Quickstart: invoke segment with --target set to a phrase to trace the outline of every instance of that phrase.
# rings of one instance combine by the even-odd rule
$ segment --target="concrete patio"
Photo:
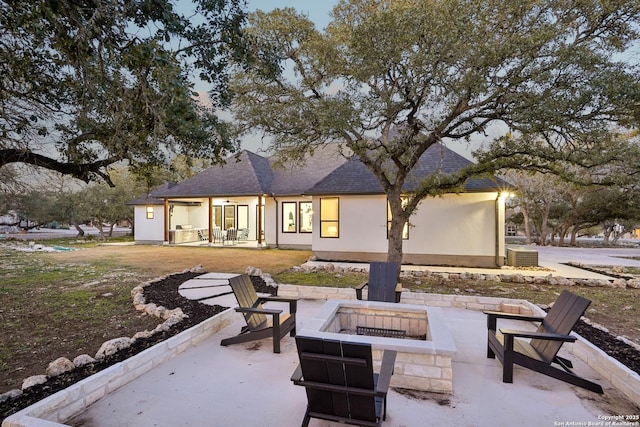
[[[204,323],[134,357],[87,379],[6,419],[1,427],[59,427],[63,425],[91,427],[130,426],[231,426],[250,425],[284,427],[300,425],[306,406],[305,390],[293,385],[289,379],[298,362],[294,339],[287,336],[282,340],[282,354],[272,354],[271,340],[265,340],[225,347],[220,346],[221,339],[237,334],[244,323],[242,317],[231,309]],[[632,419],[630,424],[612,424],[626,421],[614,416],[636,416],[640,414],[639,407],[621,394],[601,373],[593,369],[574,354],[582,351],[572,345],[564,346],[561,354],[574,362],[578,374],[601,384],[605,390],[604,395],[595,394],[528,370],[516,367],[513,385],[501,382],[502,368],[498,361],[486,358],[486,320],[483,313],[469,307],[440,308],[458,351],[453,357],[453,394],[418,392],[392,388],[388,398],[388,416],[384,427],[407,427],[427,425],[476,426],[640,425]],[[232,307],[236,305],[234,295],[224,295],[224,285],[219,279],[204,276],[182,286],[182,293],[200,299],[208,288],[211,296],[206,302]],[[298,306],[298,334],[304,334],[305,324],[323,307],[324,299],[301,299]],[[553,270],[552,274],[567,276],[590,273],[546,261],[541,250],[541,264]],[[608,252],[593,262],[598,265],[618,265]],[[634,382],[640,394],[640,376],[632,373],[625,381]],[[337,424],[312,420],[310,426],[337,426]],[[500,327],[523,326],[506,323]]]
[[[99,400],[78,416],[71,425],[108,427],[131,426],[234,426],[247,425],[288,427],[300,425],[306,406],[306,395],[302,388],[294,386],[289,379],[298,362],[294,340],[287,336],[283,341],[282,354],[273,354],[269,340],[227,347],[219,346],[220,339],[237,333],[243,322],[235,317],[232,324],[200,343]],[[634,413],[631,405],[597,374],[581,363],[577,364],[577,372],[601,383],[607,389],[604,396],[580,390],[561,382],[524,369],[517,369],[513,385],[501,383],[501,368],[498,362],[486,358],[486,320],[480,312],[461,309],[443,309],[458,350],[453,363],[454,395],[392,390],[388,398],[388,417],[384,425],[391,427],[430,425],[465,426],[552,426],[567,422],[597,423],[607,416]],[[305,321],[323,305],[321,301],[302,300],[300,304],[299,328],[303,332]],[[336,424],[312,420],[311,426],[331,426]]]

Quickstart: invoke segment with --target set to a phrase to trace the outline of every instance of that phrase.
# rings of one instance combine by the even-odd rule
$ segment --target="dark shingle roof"
[[[164,199],[158,198],[156,197],[157,195],[165,192],[169,189],[176,185],[176,183],[165,183],[151,190],[147,195],[141,196],[130,201],[125,204],[130,205],[164,205]]]
[[[244,150],[239,153],[226,159],[226,164],[211,167],[158,195],[162,197],[198,197],[255,195],[268,194],[273,177],[273,173],[267,159],[249,151]]]
[[[178,184],[153,193],[154,197],[183,198],[226,196],[250,196],[266,194],[279,196],[309,194],[383,194],[384,192],[374,175],[356,158],[347,159],[341,155],[340,146],[336,144],[330,144],[324,147],[317,148],[304,165],[287,165],[279,167],[275,166],[277,157],[266,158],[246,150],[228,158],[226,164],[214,166]],[[469,160],[440,144],[435,144],[425,152],[408,178],[404,189],[410,192],[421,179],[437,171],[451,173],[471,163]],[[483,191],[504,188],[508,185],[501,180],[481,179],[472,179],[465,184],[465,191]]]
[[[304,165],[295,165],[273,166],[274,181],[273,179],[270,193],[283,196],[288,195],[297,195],[304,194],[308,189],[312,187],[345,162],[346,160],[340,153],[340,147],[336,144],[332,144],[314,149],[313,155],[309,157]],[[270,161],[272,165],[277,162],[277,157],[272,157]]]
[[[383,188],[372,173],[360,162],[355,158],[346,162],[327,176],[312,188],[307,190],[307,194],[313,195],[326,194],[384,194]],[[448,174],[452,173],[472,163],[472,162],[441,144],[434,144],[423,154],[407,178],[403,190],[412,191],[422,179],[438,171]],[[464,187],[465,191],[484,191],[489,190],[493,191],[500,188],[505,188],[506,184],[500,180],[495,181],[490,179],[472,179],[467,181]]]

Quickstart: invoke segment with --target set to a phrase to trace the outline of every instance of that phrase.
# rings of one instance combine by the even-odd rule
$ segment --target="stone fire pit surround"
[[[305,322],[303,329],[298,332],[299,335],[371,344],[374,363],[379,368],[383,350],[390,349],[398,352],[391,382],[391,386],[416,390],[444,393],[453,393],[452,357],[457,350],[439,307],[430,307],[405,304],[351,300],[328,300],[314,317]],[[355,334],[356,326],[407,331],[407,338],[395,338]],[[426,340],[414,338],[421,335],[426,335]]]

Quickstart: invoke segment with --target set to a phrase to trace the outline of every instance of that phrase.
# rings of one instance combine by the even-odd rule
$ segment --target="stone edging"
[[[599,279],[585,279],[567,278],[550,274],[543,276],[534,276],[518,273],[508,273],[485,274],[470,272],[453,273],[441,272],[434,272],[427,270],[402,270],[401,277],[421,279],[419,278],[440,277],[446,280],[483,280],[507,283],[519,283],[542,284],[569,286],[605,287],[618,288],[631,288],[640,289],[640,278],[627,279],[623,278]],[[367,268],[355,267],[343,267],[328,263],[329,264],[311,266],[305,265],[294,267],[294,270],[309,272],[316,271],[339,272],[367,272]],[[581,268],[579,264],[573,264],[574,267]]]

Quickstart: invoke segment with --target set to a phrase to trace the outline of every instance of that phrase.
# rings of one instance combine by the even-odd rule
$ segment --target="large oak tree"
[[[611,124],[628,119],[638,105],[637,66],[619,59],[638,38],[640,5],[637,1],[501,0],[341,0],[332,12],[333,19],[325,30],[319,32],[307,18],[290,9],[254,14],[249,31],[263,48],[264,58],[280,60],[280,74],[271,78],[245,71],[238,73],[234,82],[237,116],[246,129],[271,135],[274,149],[295,160],[322,143],[339,142],[358,157],[378,179],[387,194],[392,215],[388,252],[388,261],[402,260],[402,227],[424,197],[459,190],[468,178],[513,166],[560,172],[567,162],[588,167],[613,159],[617,139],[608,137]],[[479,162],[451,176],[440,172],[428,178],[410,194],[402,188],[418,160],[433,143],[462,144],[497,123],[506,124],[514,137],[502,138],[477,156]],[[401,196],[410,196],[404,205]]]

